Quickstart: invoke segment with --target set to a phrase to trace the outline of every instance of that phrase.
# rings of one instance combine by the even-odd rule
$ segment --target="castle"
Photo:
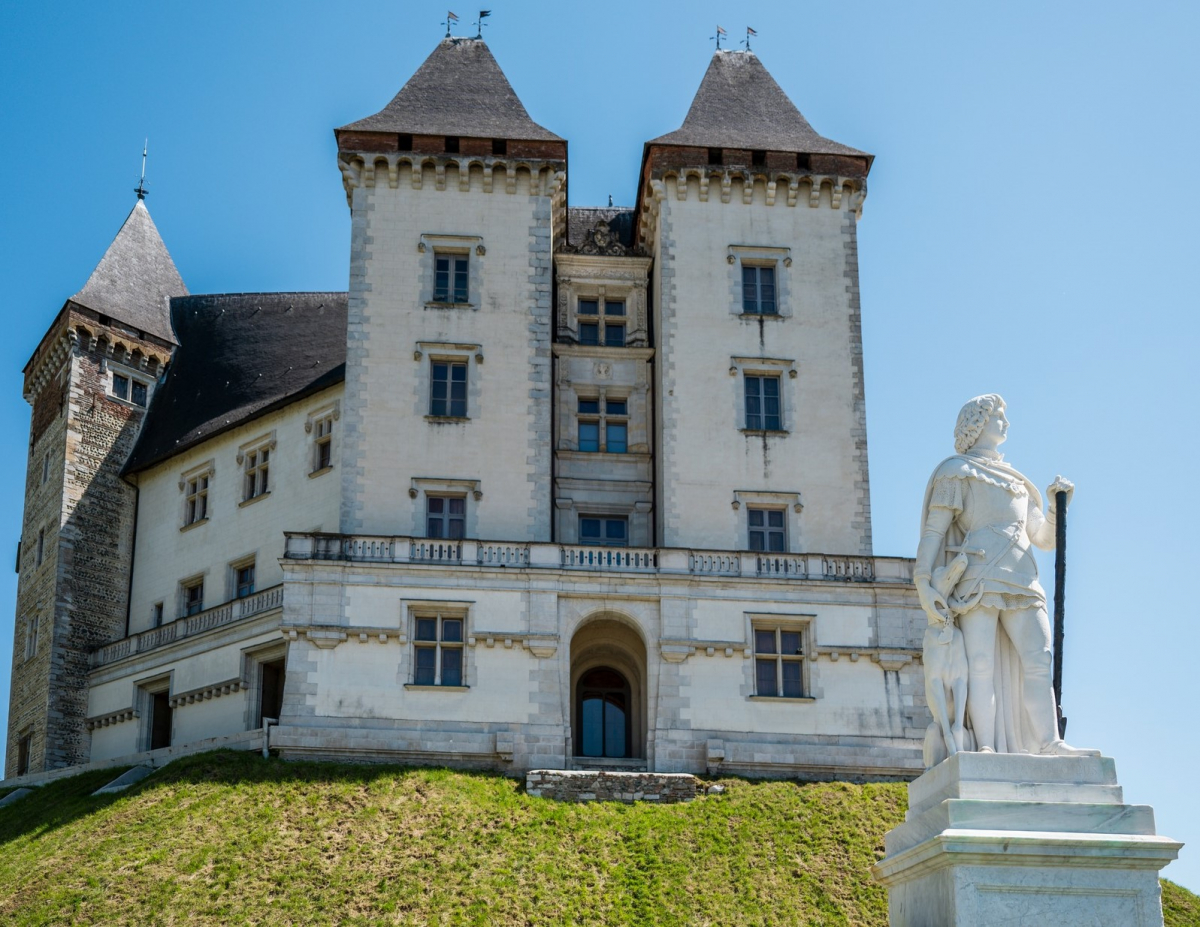
[[[856,234],[872,156],[819,136],[751,51],[716,51],[681,128],[646,142],[633,209],[567,206],[567,142],[531,119],[482,39],[444,39],[383,111],[336,130],[340,172],[353,222],[348,292],[190,295],[140,198],[84,288],[67,300],[25,367],[24,394],[32,409],[5,776],[213,747],[271,748],[286,757],[334,757],[498,768],[613,768],[827,777],[910,777],[919,773],[926,722],[920,659],[922,619],[911,584],[911,560],[872,555]]]

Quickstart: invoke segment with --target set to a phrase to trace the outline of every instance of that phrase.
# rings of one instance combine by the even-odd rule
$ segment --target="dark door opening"
[[[626,758],[631,756],[630,687],[623,675],[607,666],[587,671],[577,685],[577,717],[576,755],[586,757]]]
[[[261,678],[259,706],[259,721],[260,725],[267,719],[278,720],[281,714],[283,698],[285,674],[285,662],[283,658],[262,663],[260,668]]]
[[[27,734],[19,739],[18,746],[16,776],[24,775],[29,772],[31,745],[31,735]]]
[[[169,692],[163,691],[151,694],[151,724],[150,749],[152,750],[170,746],[171,742],[172,720],[173,710],[170,705]]]

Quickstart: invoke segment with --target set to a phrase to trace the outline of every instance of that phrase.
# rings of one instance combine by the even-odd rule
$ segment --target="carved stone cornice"
[[[431,174],[435,188],[440,191],[447,189],[447,169],[454,166],[458,190],[465,192],[477,187],[485,193],[492,193],[497,183],[502,183],[503,193],[516,194],[519,176],[526,174],[530,193],[555,198],[565,194],[566,176],[563,162],[558,160],[514,159],[503,157],[429,155],[409,153],[340,152],[338,161],[348,204],[356,187],[372,188],[383,182],[393,189],[400,187],[401,168],[408,166],[410,186],[417,191],[423,188],[427,174]]]

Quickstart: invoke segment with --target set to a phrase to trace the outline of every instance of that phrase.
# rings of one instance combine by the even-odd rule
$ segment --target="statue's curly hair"
[[[954,431],[955,451],[960,454],[967,452],[976,442],[986,426],[993,412],[1005,409],[1006,405],[1002,397],[997,394],[985,394],[972,399],[963,406],[959,413]]]

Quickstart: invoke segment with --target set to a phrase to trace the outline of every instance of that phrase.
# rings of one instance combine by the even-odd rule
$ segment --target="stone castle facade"
[[[567,205],[567,143],[531,119],[481,39],[445,39],[382,112],[337,130],[338,162],[353,222],[349,292],[189,295],[140,199],[84,289],[68,300],[25,369],[25,396],[33,406],[5,776],[216,746],[271,747],[287,757],[332,757],[503,768],[613,768],[832,777],[917,775],[926,723],[919,652],[923,622],[911,585],[911,560],[872,555],[856,234],[872,157],[818,135],[751,52],[716,52],[681,129],[646,143],[634,208],[577,208]]]

